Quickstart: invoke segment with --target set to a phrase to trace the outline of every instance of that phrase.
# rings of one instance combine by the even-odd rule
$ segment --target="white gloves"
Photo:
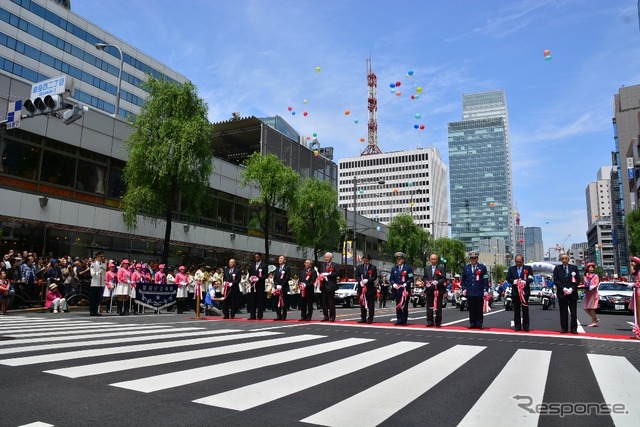
[[[368,283],[368,279],[364,279],[361,281],[361,285],[366,285]]]
[[[435,280],[430,283],[435,286],[436,285],[438,284],[438,281]]]
[[[393,286],[394,289],[397,289],[398,287],[398,285],[394,283]]]
[[[594,290],[596,289],[596,285],[591,285],[589,288],[589,290]]]
[[[282,286],[281,285],[277,285],[276,288],[277,290],[281,290],[282,288]]]
[[[488,292],[484,292],[483,296],[484,295],[485,298],[488,294]]]
[[[563,291],[565,295],[569,295],[573,292],[573,288],[563,288]]]
[[[467,295],[467,291],[465,290],[463,290],[462,293],[465,297]]]

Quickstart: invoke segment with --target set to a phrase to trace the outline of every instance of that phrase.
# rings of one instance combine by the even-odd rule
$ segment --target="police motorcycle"
[[[553,291],[552,287],[548,286],[544,286],[542,290],[542,309],[545,310],[549,309],[552,304],[555,308],[555,300],[556,296]]]
[[[410,301],[415,309],[419,304],[422,308],[426,306],[426,291],[422,284],[422,280],[416,280],[416,285],[411,291]]]
[[[513,305],[512,292],[511,286],[509,286],[505,289],[505,293],[504,306],[505,310],[509,311],[513,309]]]
[[[460,311],[464,311],[466,307],[468,310],[467,297],[462,291],[460,294],[460,298],[459,305]]]

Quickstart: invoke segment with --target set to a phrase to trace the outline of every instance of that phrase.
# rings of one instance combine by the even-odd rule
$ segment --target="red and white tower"
[[[362,151],[361,155],[382,154],[382,153],[378,146],[377,127],[377,75],[372,71],[371,58],[367,58],[367,72],[368,94],[368,140],[367,147]]]

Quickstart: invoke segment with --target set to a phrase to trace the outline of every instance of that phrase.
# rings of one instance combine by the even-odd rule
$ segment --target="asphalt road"
[[[9,426],[29,425],[84,426],[118,425],[197,426],[287,426],[291,425],[374,426],[466,425],[471,426],[533,426],[578,425],[583,426],[640,425],[640,342],[628,339],[632,315],[600,314],[601,326],[573,335],[559,335],[558,309],[543,311],[540,306],[531,306],[532,331],[528,334],[509,331],[513,313],[504,311],[499,303],[485,317],[485,331],[466,330],[468,312],[446,308],[442,328],[425,328],[425,308],[411,309],[408,327],[392,327],[396,311],[389,306],[378,311],[373,325],[358,325],[359,309],[339,309],[336,323],[297,322],[297,312],[291,312],[287,322],[272,322],[273,313],[267,312],[268,321],[247,321],[245,313],[227,322],[217,317],[193,321],[193,313],[90,317],[79,309],[68,314],[16,313],[0,318],[0,392],[4,403],[0,423]],[[588,316],[580,311],[579,321],[587,325]],[[590,416],[578,415],[590,410]]]

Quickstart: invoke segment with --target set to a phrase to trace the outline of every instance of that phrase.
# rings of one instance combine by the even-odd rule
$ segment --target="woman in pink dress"
[[[586,294],[584,300],[584,310],[591,316],[592,322],[588,327],[597,327],[599,322],[596,313],[598,306],[599,294],[598,296],[599,276],[594,272],[595,268],[595,264],[592,262],[585,264],[584,286]]]

